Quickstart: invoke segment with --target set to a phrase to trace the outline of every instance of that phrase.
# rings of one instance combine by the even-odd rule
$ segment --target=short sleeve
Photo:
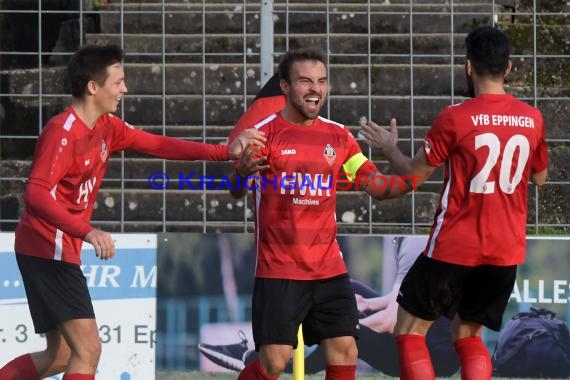
[[[424,149],[427,160],[430,165],[435,167],[440,165],[447,160],[454,147],[456,140],[456,132],[451,114],[448,108],[441,113],[440,113],[433,123],[430,129],[427,133],[424,140]]]

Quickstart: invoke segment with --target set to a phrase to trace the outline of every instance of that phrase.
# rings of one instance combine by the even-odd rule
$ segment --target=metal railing
[[[308,1],[193,1],[171,0],[43,1],[1,0],[0,5],[0,149],[0,230],[13,230],[23,207],[23,192],[35,141],[45,123],[69,102],[63,74],[66,61],[79,44],[115,42],[126,50],[125,66],[129,91],[119,112],[127,121],[150,131],[203,142],[223,143],[237,118],[244,111],[262,85],[268,67],[287,49],[308,44],[320,46],[328,52],[331,92],[324,115],[352,127],[355,132],[360,118],[372,119],[386,126],[391,115],[400,119],[402,149],[411,155],[416,151],[432,119],[446,105],[462,101],[466,94],[463,82],[463,37],[473,25],[496,23],[514,37],[513,61],[516,69],[509,83],[510,92],[543,110],[547,126],[547,137],[552,155],[550,180],[543,189],[530,188],[528,230],[532,233],[568,232],[570,208],[566,203],[570,180],[565,167],[570,135],[563,120],[570,108],[568,19],[569,6],[559,0],[540,6],[534,1],[437,0],[407,1],[403,0],[334,2]],[[166,162],[127,152],[113,157],[97,202],[93,223],[111,231],[201,232],[252,231],[251,199],[235,201],[223,190],[178,190],[178,175],[193,172],[220,178],[231,171],[228,163],[197,162],[193,163]],[[376,202],[357,192],[339,193],[338,221],[340,233],[423,233],[430,227],[442,177],[439,172],[422,189],[399,200]],[[149,190],[147,176],[156,171],[167,173],[173,181],[165,191]],[[385,160],[362,147],[382,171],[388,169]],[[261,42],[272,34],[272,49],[262,49]],[[262,30],[260,25],[268,25],[272,30]]]

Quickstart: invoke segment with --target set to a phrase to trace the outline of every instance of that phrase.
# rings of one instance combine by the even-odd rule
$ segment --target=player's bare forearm
[[[383,175],[377,172],[377,175],[372,176],[368,184],[364,187],[364,191],[373,198],[378,201],[400,197],[411,191],[416,189],[415,178],[412,177],[412,181],[409,181],[406,177],[399,175]]]
[[[423,147],[421,147],[413,158],[404,155],[397,146],[393,146],[392,148],[385,151],[385,153],[389,161],[391,166],[398,175],[402,176],[406,183],[411,188],[407,191],[417,190],[433,173],[437,168],[436,166],[432,166],[428,163],[426,155]]]
[[[390,165],[396,173],[403,176],[417,174],[413,173],[412,158],[409,157],[403,154],[398,147],[395,145],[390,147],[384,151],[386,157],[390,163]]]

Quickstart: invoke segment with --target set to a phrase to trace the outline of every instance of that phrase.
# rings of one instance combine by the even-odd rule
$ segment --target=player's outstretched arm
[[[132,128],[132,129],[125,127],[124,132],[128,137],[116,150],[130,149],[151,155],[160,158],[172,160],[200,160],[223,161],[238,158],[242,150],[247,144],[251,144],[263,147],[266,139],[263,133],[253,129],[244,130],[229,146],[224,145],[208,144],[191,141],[186,141],[178,138],[158,135]]]
[[[398,135],[397,128],[396,119],[392,118],[390,124],[390,131],[386,130],[372,121],[362,125],[360,132],[369,146],[385,155],[397,175],[393,176],[386,176],[390,185],[385,188],[385,193],[381,193],[376,191],[371,194],[367,189],[368,193],[376,199],[385,199],[397,197],[417,188],[432,175],[436,168],[428,163],[423,147],[419,149],[415,156],[411,158],[403,154],[397,146]],[[376,176],[377,180],[385,180],[380,176]],[[370,188],[375,186],[368,186],[368,189],[374,190]]]

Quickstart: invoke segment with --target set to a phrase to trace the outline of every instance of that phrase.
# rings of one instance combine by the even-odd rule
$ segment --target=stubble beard
[[[319,101],[318,109],[313,113],[310,112],[305,109],[304,105],[305,101],[301,99],[301,102],[297,103],[294,104],[295,107],[298,113],[302,115],[305,119],[312,120],[316,119],[318,116],[322,107],[321,108],[321,104]]]

